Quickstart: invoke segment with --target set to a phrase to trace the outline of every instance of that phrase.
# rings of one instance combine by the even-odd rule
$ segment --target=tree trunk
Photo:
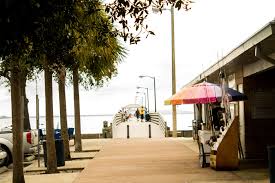
[[[64,154],[65,160],[70,160],[71,156],[70,158],[69,141],[68,133],[67,120],[66,103],[65,85],[65,83],[66,71],[64,67],[61,70],[61,72],[59,74],[58,87],[59,85],[59,95],[60,113],[61,131],[61,135],[63,140],[64,148]]]
[[[57,164],[56,153],[54,135],[53,115],[53,105],[52,86],[52,73],[49,69],[48,63],[46,59],[45,62],[44,71],[45,77],[45,93],[46,113],[46,136],[47,156],[47,173],[54,173],[58,172],[57,169]]]
[[[74,67],[73,72],[73,79],[74,97],[74,107],[75,125],[75,151],[80,152],[82,151],[81,134],[80,114],[80,110],[79,95],[79,82],[78,67]]]
[[[30,130],[31,129],[29,117],[28,106],[28,102],[29,102],[26,96],[26,76],[23,76],[21,82],[22,80],[21,91],[24,98],[24,125],[23,130],[26,131]]]
[[[23,148],[22,150],[23,142],[22,143],[23,136],[23,125],[21,120],[22,116],[22,102],[20,86],[20,74],[19,69],[17,66],[13,66],[11,72],[11,92],[12,112],[12,122],[13,142],[13,183],[25,183],[23,169]]]

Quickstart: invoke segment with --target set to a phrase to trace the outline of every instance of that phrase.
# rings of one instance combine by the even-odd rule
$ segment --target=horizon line
[[[79,116],[112,116],[115,114],[82,114]],[[177,111],[178,114],[192,114],[195,112],[191,111]],[[172,112],[168,111],[158,111],[162,114],[172,114]],[[3,115],[4,116],[0,116],[0,119],[11,118],[11,116],[7,116]],[[60,117],[60,115],[55,115],[52,117]],[[72,117],[75,115],[67,115],[67,117]],[[38,117],[45,117],[45,115],[41,115]],[[31,118],[37,117],[35,116],[28,116]]]

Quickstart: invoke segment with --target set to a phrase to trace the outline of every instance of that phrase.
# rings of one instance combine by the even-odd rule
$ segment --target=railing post
[[[129,129],[129,125],[127,125],[127,138],[129,139],[130,138]]]
[[[164,122],[165,128],[165,137],[168,137],[167,130],[167,122]]]
[[[149,124],[149,138],[151,138],[151,124]]]

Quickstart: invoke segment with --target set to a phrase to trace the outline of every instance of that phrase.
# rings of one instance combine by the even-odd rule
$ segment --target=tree
[[[52,88],[52,71],[46,58],[45,61],[44,69],[45,81],[45,89],[46,117],[46,135],[47,143],[46,141],[47,149],[47,173],[54,173],[58,172],[57,169],[56,151],[55,146],[53,127],[53,107]]]
[[[73,69],[73,82],[74,100],[74,108],[75,126],[75,151],[80,152],[82,151],[81,131],[80,114],[80,109],[79,92],[79,81],[78,66],[76,65]]]
[[[117,35],[118,35],[124,39],[125,42],[129,40],[130,44],[137,44],[141,39],[141,35],[146,35],[147,38],[150,34],[154,35],[153,31],[149,30],[149,27],[146,21],[150,12],[151,12],[152,7],[156,9],[161,13],[164,6],[173,6],[179,10],[181,9],[186,10],[190,10],[190,4],[194,2],[190,0],[133,0],[135,1],[129,0],[114,0],[105,5],[105,10],[109,15],[112,22],[118,22],[118,26],[115,31]]]
[[[23,103],[24,101],[24,115],[23,130],[26,131],[30,130],[31,128],[29,116],[28,107],[28,103],[29,101],[26,94],[26,82],[29,80],[33,80],[35,76],[39,71],[40,70],[35,69],[36,67],[34,58],[29,54],[30,50],[25,50],[29,53],[27,53],[19,59],[24,60],[24,65],[21,64],[21,79],[20,84],[22,95],[24,98]],[[4,83],[6,87],[10,87],[11,85],[11,68],[10,64],[12,64],[7,60],[1,60],[0,65],[0,77],[4,78]]]
[[[70,51],[74,43],[74,38],[70,36],[71,32],[70,25],[75,19],[73,12],[74,10],[74,1],[72,0],[60,1],[51,0],[47,1],[40,1],[40,8],[42,12],[42,16],[38,20],[41,26],[37,30],[34,39],[34,48],[40,55],[44,55],[44,63],[43,67],[45,75],[45,83],[46,105],[46,128],[47,150],[48,157],[47,160],[47,173],[53,173],[58,172],[57,167],[55,150],[55,146],[53,122],[52,89],[52,74],[61,68],[63,64],[66,65],[69,60],[65,58],[68,57]]]
[[[13,182],[16,183],[23,183],[25,182],[24,178],[23,169],[23,155],[22,157],[23,151],[22,152],[23,147],[23,144],[21,140],[17,140],[23,138],[23,131],[22,126],[20,123],[22,119],[22,98],[20,90],[20,78],[21,74],[20,73],[20,69],[16,63],[17,62],[11,62],[13,63],[11,73],[11,91],[12,111],[12,122],[13,142],[17,142],[18,143],[13,143],[13,163],[14,167],[13,172]]]
[[[18,2],[14,1],[1,1],[0,4],[0,55],[1,59],[9,63],[10,67],[11,85],[12,116],[12,122],[13,140],[14,144],[13,149],[13,162],[14,166],[13,173],[13,183],[24,183],[23,165],[22,136],[23,129],[21,123],[22,125],[22,101],[21,97],[22,93],[20,88],[21,84],[20,77],[21,79],[21,66],[25,64],[22,61],[20,64],[21,56],[25,54],[25,50],[29,50],[29,41],[26,37],[31,31],[32,27],[29,18],[31,6],[29,2],[24,0]]]
[[[58,73],[58,79],[59,95],[60,113],[61,132],[61,136],[63,141],[64,147],[64,152],[65,160],[67,160],[71,159],[69,146],[69,142],[67,122],[67,118],[66,101],[65,83],[66,75],[66,69],[63,65],[60,69],[60,70]]]
[[[75,121],[75,151],[82,151],[81,134],[80,112],[79,95],[79,83],[83,84],[85,88],[89,88],[95,85],[100,85],[109,78],[116,74],[116,68],[119,61],[125,51],[118,42],[117,39],[113,33],[113,27],[107,17],[105,12],[101,10],[102,7],[99,1],[93,1],[93,7],[89,1],[78,4],[77,13],[78,21],[75,25],[75,35],[78,39],[72,51],[74,58],[74,63],[71,69],[72,73],[74,93]]]

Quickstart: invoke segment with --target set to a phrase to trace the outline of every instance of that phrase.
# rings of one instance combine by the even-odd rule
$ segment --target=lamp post
[[[43,134],[40,134],[39,125],[39,99],[37,87],[37,78],[36,80],[36,127],[38,131],[38,139],[40,139],[40,136]],[[38,154],[38,167],[40,167],[40,145],[37,146]]]
[[[175,7],[171,6],[171,34],[172,52],[172,94],[173,96],[176,92],[176,76],[175,59],[175,44],[174,27],[174,8]],[[174,105],[172,105],[173,127],[173,137],[177,137],[177,125],[176,110],[176,106]]]
[[[155,113],[157,109],[156,106],[156,88],[155,81],[155,77],[145,75],[142,75],[138,77],[141,78],[147,77],[153,79],[154,85],[154,99],[155,111]]]
[[[146,96],[145,92],[136,92],[136,94],[140,94],[139,93],[144,95],[145,103],[144,107],[145,105],[146,107]],[[143,102],[142,100],[142,104],[143,106]]]
[[[147,106],[148,112],[150,112],[149,107],[149,99],[148,88],[144,87],[141,87],[137,86],[137,89],[146,89],[147,93]]]
[[[174,26],[174,8],[172,5],[170,9],[163,8],[162,10],[170,10],[171,16],[171,43],[172,61],[172,94],[173,96],[176,92],[176,76],[175,59],[175,43]],[[173,128],[173,137],[177,137],[177,125],[176,110],[176,106],[174,105],[172,105],[172,110]],[[159,10],[158,8],[154,8],[153,6],[153,12],[158,12]]]

